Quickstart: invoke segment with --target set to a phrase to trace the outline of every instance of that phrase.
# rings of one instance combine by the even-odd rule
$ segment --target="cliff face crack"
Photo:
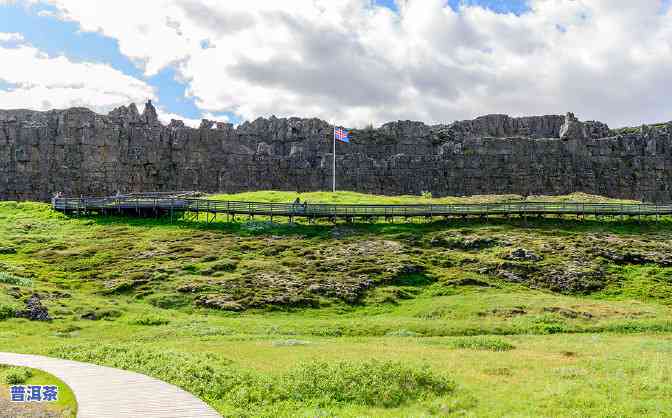
[[[164,127],[158,120],[154,107],[149,102],[141,115],[135,105],[123,106],[103,116],[82,108],[41,112],[22,110],[0,110],[0,199],[48,199],[57,192],[73,195],[109,195],[118,192],[157,191],[195,189],[208,192],[234,192],[259,189],[327,190],[331,188],[332,130],[327,122],[317,119],[285,118],[260,118],[234,128],[231,124],[204,120],[199,129],[193,129],[176,120]],[[379,128],[353,129],[350,144],[337,143],[337,185],[339,189],[384,194],[417,194],[429,190],[434,196],[484,194],[562,194],[579,192],[660,202],[672,202],[672,123],[615,130],[600,122],[581,122],[571,113],[564,116],[553,115],[515,118],[504,115],[488,115],[471,120],[430,126],[420,122],[404,121],[386,123]]]

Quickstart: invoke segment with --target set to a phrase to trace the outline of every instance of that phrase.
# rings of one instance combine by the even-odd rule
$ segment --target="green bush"
[[[23,287],[28,287],[32,286],[32,280],[28,278],[18,277],[5,272],[0,272],[0,283],[6,284]]]
[[[9,305],[4,304],[0,304],[0,320],[4,320],[16,317],[16,313],[17,311],[16,307]]]
[[[131,324],[137,325],[150,326],[167,325],[170,321],[167,319],[159,316],[151,315],[144,315],[131,320]]]
[[[485,350],[498,352],[511,350],[515,348],[515,346],[502,339],[491,337],[480,336],[474,337],[460,338],[449,340],[447,344],[456,349]]]
[[[413,368],[398,362],[382,362],[374,360],[361,362],[346,361],[334,363],[318,361],[302,364],[287,373],[281,380],[280,384],[289,399],[302,402],[312,400],[324,405],[334,403],[351,403],[368,406],[389,407],[396,407],[409,400],[422,398],[428,395],[444,395],[454,390],[455,384],[445,376],[435,374],[428,368]]]
[[[25,383],[33,374],[31,370],[27,368],[21,367],[10,367],[5,373],[5,383],[9,385],[17,385]]]

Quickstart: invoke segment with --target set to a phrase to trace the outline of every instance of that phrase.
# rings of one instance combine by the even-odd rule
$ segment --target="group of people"
[[[301,210],[304,212],[306,211],[308,203],[307,201],[304,201],[303,204],[298,196],[293,203],[293,210],[296,211],[300,209]]]

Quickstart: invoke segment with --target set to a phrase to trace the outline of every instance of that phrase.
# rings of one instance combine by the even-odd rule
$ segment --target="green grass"
[[[672,310],[672,268],[665,257],[672,252],[672,221],[575,220],[571,218],[462,220],[400,224],[282,224],[254,221],[208,223],[185,220],[84,217],[65,217],[43,204],[0,202],[0,247],[14,249],[0,254],[0,273],[27,281],[0,280],[0,351],[39,353],[138,371],[171,382],[199,396],[226,416],[618,416],[662,416],[672,409]],[[47,324],[12,317],[36,291],[55,320]],[[424,197],[375,197],[339,192],[337,198],[346,203],[416,201]],[[234,199],[293,201],[292,195],[280,191],[230,196]],[[538,261],[514,260],[508,256],[519,247],[539,255]],[[302,199],[319,201],[320,195],[302,195]]]

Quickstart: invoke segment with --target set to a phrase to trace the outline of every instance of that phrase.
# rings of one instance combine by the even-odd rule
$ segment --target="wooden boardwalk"
[[[663,205],[646,203],[638,204],[603,203],[549,202],[524,202],[469,204],[362,205],[348,204],[306,204],[230,201],[223,201],[151,194],[143,195],[134,195],[107,197],[53,198],[52,203],[53,209],[64,213],[143,216],[190,214],[196,216],[204,215],[208,221],[212,221],[219,215],[225,215],[229,219],[237,215],[297,218],[335,220],[342,219],[348,221],[381,219],[390,220],[420,217],[429,218],[507,216],[517,216],[574,215],[579,217],[594,216],[644,217],[672,215],[672,205],[668,204]]]
[[[137,373],[85,363],[40,356],[0,352],[0,364],[29,367],[39,369],[58,377],[72,389],[78,404],[77,418],[221,418],[220,414],[196,397],[168,383]]]

